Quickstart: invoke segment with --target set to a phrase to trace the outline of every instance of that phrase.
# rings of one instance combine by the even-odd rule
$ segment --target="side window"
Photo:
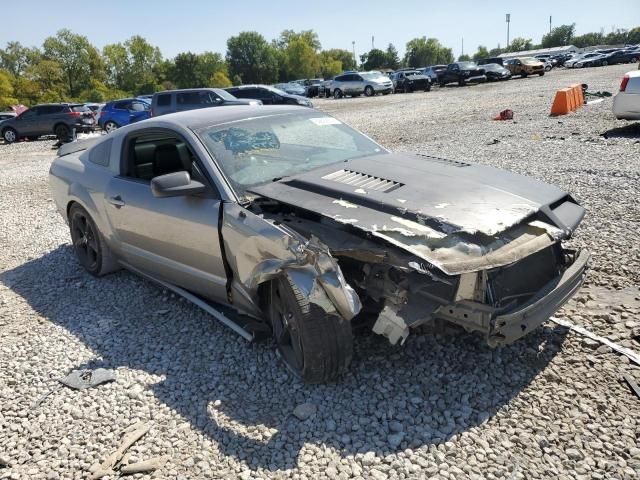
[[[30,109],[23,112],[19,117],[22,119],[31,119],[38,115],[38,109],[42,107],[34,107]]]
[[[131,102],[129,106],[129,110],[135,112],[140,112],[144,111],[148,109],[148,105],[146,103],[140,102]]]
[[[345,76],[336,76],[334,80],[338,82],[346,81],[345,80]]]
[[[130,102],[126,101],[122,101],[124,102],[116,102],[114,105],[114,109],[123,110],[128,110],[128,109]]]
[[[161,94],[163,95],[158,95],[157,100],[157,105],[160,106],[170,106],[171,104],[171,94]]]
[[[96,146],[90,151],[89,156],[89,161],[95,164],[107,167],[110,162],[110,156],[113,139],[109,139]]]
[[[141,134],[130,137],[127,141],[125,162],[123,176],[148,182],[154,177],[180,171],[186,171],[193,175],[193,170],[195,157],[190,147],[181,139],[168,132],[155,132],[151,133]]]

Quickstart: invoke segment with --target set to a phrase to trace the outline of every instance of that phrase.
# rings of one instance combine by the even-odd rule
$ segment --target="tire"
[[[27,137],[29,141],[35,141],[39,139],[41,137],[37,136],[29,136]]]
[[[286,274],[269,283],[268,304],[269,318],[280,357],[290,371],[307,383],[324,383],[335,379],[347,370],[353,354],[353,342],[351,324],[338,314],[328,314],[319,306],[310,302]]]
[[[431,90],[431,84],[428,84],[424,90],[426,92],[430,92]]]
[[[89,273],[94,276],[99,277],[120,269],[118,263],[104,240],[102,235],[97,228],[94,221],[83,207],[75,202],[70,208],[68,217],[72,242],[76,257],[83,268]]]
[[[446,83],[442,82],[439,83],[440,88],[442,88],[446,87]]]
[[[413,87],[411,85],[405,84],[404,88],[404,92],[407,93],[413,93]]]
[[[108,133],[110,133],[114,131],[119,128],[118,124],[112,121],[107,121],[104,126],[104,130]]]
[[[521,74],[521,78],[527,78],[528,75],[527,72],[522,72]]]
[[[544,72],[540,72],[539,75],[541,77],[545,75],[545,72],[543,71]]]
[[[68,126],[64,124],[60,124],[54,127],[54,133],[59,141],[62,142],[69,142],[71,139],[71,132]]]
[[[343,97],[343,93],[340,89],[336,88],[337,89],[334,89],[333,95],[334,99],[340,99]]]
[[[544,69],[547,73],[549,71],[553,68],[549,66],[545,66]]]
[[[634,63],[638,62],[638,57],[632,57],[630,61],[632,62],[630,63]]]
[[[602,66],[606,66],[608,65],[608,61],[604,60],[605,61],[602,61],[600,65]]]
[[[370,97],[374,96],[375,94],[374,90],[372,86],[369,85],[365,87],[364,92],[365,96]]]
[[[458,82],[458,84],[460,87],[464,87],[466,85],[464,79],[460,79]]]
[[[16,130],[10,127],[3,130],[2,135],[5,142],[5,143],[9,144],[13,143],[18,140],[18,136]]]

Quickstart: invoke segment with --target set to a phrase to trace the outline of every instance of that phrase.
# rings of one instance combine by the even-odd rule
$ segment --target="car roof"
[[[209,108],[197,109],[164,115],[160,117],[152,117],[152,121],[156,118],[160,121],[193,129],[246,119],[264,117],[273,115],[295,113],[309,113],[314,111],[305,106],[283,105],[268,105],[262,106],[238,105],[236,106],[221,108]],[[323,113],[317,112],[318,115],[324,115]]]
[[[219,90],[219,89],[208,87],[202,87],[200,88],[177,89],[170,90],[166,90],[154,93],[153,96],[159,95],[161,94],[182,93],[196,92],[203,91],[212,91]],[[141,97],[136,98],[141,99]],[[142,97],[143,100],[145,98],[143,97]]]

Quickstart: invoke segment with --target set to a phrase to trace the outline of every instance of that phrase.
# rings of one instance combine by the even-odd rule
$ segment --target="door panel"
[[[132,265],[149,274],[180,286],[212,300],[224,302],[226,297],[225,286],[226,279],[219,246],[218,227],[219,200],[192,196],[157,198],[153,196],[148,182],[115,176],[110,182],[105,197],[105,206],[115,237],[115,243],[123,258]]]

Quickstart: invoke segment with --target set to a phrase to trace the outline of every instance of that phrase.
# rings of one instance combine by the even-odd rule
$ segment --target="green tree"
[[[394,45],[391,43],[389,43],[385,53],[386,53],[386,61],[384,66],[391,69],[395,70],[399,68],[400,64],[398,52]]]
[[[542,48],[549,48],[561,46],[570,45],[574,36],[575,30],[575,23],[570,25],[563,25],[553,28],[550,33],[543,35],[541,44]]]
[[[228,80],[228,71],[227,66],[222,55],[216,52],[206,51],[198,55],[198,59],[196,67],[196,73],[197,83],[200,85],[206,85],[213,76],[217,73],[222,73]]]
[[[17,76],[21,75],[28,66],[36,63],[40,60],[41,52],[36,48],[31,48],[25,47],[19,42],[14,41],[12,42],[8,42],[5,49],[0,49],[0,67],[12,75]]]
[[[320,73],[323,78],[329,78],[333,77],[337,75],[343,71],[343,67],[341,61],[337,59],[330,55],[329,51],[322,51],[319,56],[320,64]]]
[[[11,76],[9,72],[5,70],[0,70],[0,110],[4,110],[8,109],[12,105],[18,103],[18,99],[14,95],[14,89],[11,80]]]
[[[218,71],[213,74],[209,80],[208,85],[209,87],[224,88],[232,86],[232,82],[228,77],[223,71]]]
[[[42,60],[38,63],[30,66],[25,70],[24,76],[37,84],[39,89],[38,102],[59,102],[69,100],[67,85],[63,69],[59,62],[52,60]]]
[[[304,37],[291,39],[285,50],[286,68],[289,79],[298,79],[315,77],[321,71],[319,58],[316,52]]]
[[[236,36],[230,37],[227,41],[227,51],[226,58],[231,76],[238,75],[244,83],[271,83],[275,82],[277,78],[278,68],[277,59],[274,47],[267,42],[263,36],[256,32],[242,32]]]
[[[197,69],[198,65],[198,55],[191,52],[184,52],[177,54],[173,61],[173,65],[169,73],[169,79],[179,88],[192,88],[205,85],[198,85]]]
[[[605,44],[610,45],[623,45],[629,43],[627,39],[628,35],[628,31],[625,29],[617,29],[606,35],[605,40]]]
[[[461,54],[458,58],[457,62],[458,61],[461,62],[466,61],[470,61],[472,60],[470,56],[467,54]]]
[[[629,30],[627,34],[627,38],[626,42],[629,44],[640,44],[640,27],[636,27],[630,30]]]
[[[590,32],[585,34],[578,36],[573,37],[571,44],[579,48],[582,48],[590,46],[600,45],[604,43],[604,36],[603,32]]]
[[[520,37],[515,37],[511,42],[509,46],[509,52],[517,52],[522,51],[529,50],[533,49],[532,39],[527,39]]]
[[[379,49],[374,48],[368,52],[361,55],[361,65],[364,70],[376,70],[385,67],[387,63],[387,56],[385,52]]]
[[[485,46],[479,45],[477,51],[473,56],[473,61],[478,61],[485,58],[489,58],[490,55],[489,52]]]
[[[448,64],[453,62],[454,57],[451,49],[444,47],[436,38],[428,38],[424,37],[415,38],[406,43],[406,47],[405,62],[408,66],[416,68],[418,67],[436,64]]]
[[[63,71],[70,97],[76,98],[83,89],[90,84],[90,79],[100,79],[104,77],[104,64],[98,51],[91,45],[86,37],[76,34],[67,29],[62,29],[53,37],[49,37],[43,42],[44,58],[59,62]]]
[[[342,49],[330,49],[322,52],[322,54],[341,62],[342,70],[340,71],[349,70],[356,70],[357,66],[354,58],[352,52]]]
[[[163,61],[160,50],[149,43],[145,38],[135,35],[123,43],[107,45],[103,49],[103,56],[105,61],[107,86],[116,91],[124,91],[133,94],[140,94],[154,92],[160,81],[156,70]]]
[[[277,48],[286,49],[287,47],[292,41],[301,39],[317,53],[321,48],[321,44],[318,36],[316,32],[312,30],[306,30],[298,32],[289,29],[282,31],[276,43]]]

